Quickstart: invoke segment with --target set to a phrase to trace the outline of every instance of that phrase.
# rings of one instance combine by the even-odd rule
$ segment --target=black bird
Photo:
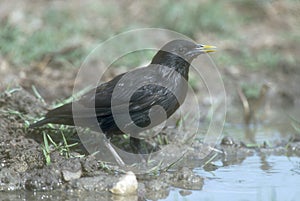
[[[85,94],[78,100],[74,102],[80,107],[76,112],[72,111],[72,103],[69,103],[48,112],[43,120],[37,122],[31,125],[30,128],[38,127],[48,123],[70,125],[74,125],[74,120],[77,126],[88,127],[95,131],[101,128],[102,132],[109,138],[115,135],[127,133],[131,135],[131,138],[135,144],[139,142],[136,138],[137,133],[150,128],[161,123],[172,115],[178,109],[185,98],[187,90],[188,75],[190,64],[195,58],[201,54],[215,51],[215,47],[206,45],[199,44],[186,40],[177,39],[169,42],[162,47],[156,54],[149,65],[143,68],[138,68],[123,74],[117,76],[111,80],[98,86]],[[96,125],[90,123],[97,117]],[[92,107],[95,114],[88,114]],[[122,120],[128,114],[129,119]],[[160,110],[164,108],[165,113]],[[160,109],[153,106],[160,106]],[[121,125],[116,120],[117,117]]]

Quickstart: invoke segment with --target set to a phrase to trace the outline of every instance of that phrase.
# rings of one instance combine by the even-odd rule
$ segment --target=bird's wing
[[[120,74],[109,81],[100,85],[97,87],[91,90],[82,96],[80,100],[78,100],[78,103],[82,104],[85,107],[92,108],[90,107],[103,108],[109,108],[111,105],[111,97],[116,84],[117,84],[124,74]]]
[[[155,105],[161,105],[167,107],[175,104],[176,100],[168,88],[175,86],[164,87],[158,84],[162,78],[161,75],[162,73],[169,77],[172,72],[158,72],[158,70],[152,66],[136,69],[125,74],[120,74],[110,81],[102,84],[86,93],[78,102],[82,106],[78,114],[82,117],[86,117],[90,116],[91,108],[95,108],[96,116],[106,116],[111,115],[111,106],[115,107],[115,112],[120,108],[129,107],[131,113],[147,110],[148,109]],[[172,78],[166,77],[169,83],[172,83]]]

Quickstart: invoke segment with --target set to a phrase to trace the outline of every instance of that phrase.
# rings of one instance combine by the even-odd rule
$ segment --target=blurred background
[[[2,0],[0,4],[0,90],[4,91],[10,87],[19,85],[31,92],[33,84],[49,105],[56,100],[63,100],[71,95],[76,74],[80,66],[90,51],[103,41],[119,33],[138,28],[165,28],[184,34],[198,42],[218,46],[218,52],[211,56],[218,67],[225,85],[228,103],[227,124],[232,125],[244,125],[252,130],[253,125],[270,125],[273,134],[286,136],[295,132],[291,125],[292,119],[300,120],[300,92],[299,88],[300,80],[299,54],[300,50],[300,2],[295,0],[233,0],[229,1],[209,0],[196,0],[178,1],[162,0],[155,3],[148,1],[133,1],[125,0],[119,1],[89,0],[83,1],[75,0],[71,1],[33,0],[29,1],[7,0]],[[110,72],[111,77],[145,61],[144,56],[140,62],[138,58],[122,63]],[[195,90],[201,93],[201,89],[197,88],[197,79],[191,75],[190,83]],[[223,133],[231,134],[235,132],[231,127]],[[264,126],[262,135],[266,135],[265,128],[270,129]],[[148,61],[153,56],[149,53]],[[131,44],[119,44],[127,46]]]
[[[253,200],[299,200],[300,148],[300,65],[300,0],[184,0],[137,1],[123,0],[74,0],[70,1],[56,0],[0,0],[0,190],[1,198],[8,200],[38,200],[38,189],[42,189],[40,199],[66,198],[64,192],[74,192],[66,186],[54,194],[53,187],[61,186],[62,174],[57,169],[59,162],[49,167],[47,159],[64,159],[70,157],[68,143],[60,144],[68,152],[50,152],[46,145],[46,134],[41,130],[37,130],[38,135],[33,135],[35,140],[39,137],[44,138],[44,145],[28,139],[28,125],[44,114],[46,109],[51,109],[61,103],[72,95],[75,79],[79,69],[90,52],[102,42],[120,33],[139,28],[160,28],[169,29],[183,34],[200,43],[218,46],[217,52],[201,57],[201,61],[205,61],[201,73],[214,81],[207,66],[211,60],[215,63],[223,80],[227,97],[227,108],[226,119],[218,149],[223,150],[221,159],[212,157],[209,162],[203,165],[200,145],[204,141],[194,138],[191,154],[183,165],[197,167],[187,172],[183,171],[177,176],[182,186],[173,185],[161,175],[152,179],[153,183],[138,181],[147,187],[147,199],[184,200]],[[201,131],[209,127],[212,115],[219,116],[218,106],[211,106],[211,98],[218,102],[222,97],[210,97],[206,87],[196,73],[191,70],[189,82],[193,90],[199,98]],[[111,78],[134,67],[149,63],[155,51],[146,51],[118,59],[105,74],[103,81]],[[157,138],[161,145],[175,138],[180,141],[191,130],[194,137],[195,130],[192,123],[179,117],[173,130],[168,128],[167,138]],[[93,191],[102,185],[107,189],[107,183],[88,177],[93,180],[85,180],[91,191],[87,191],[88,195],[75,193],[76,200],[80,194],[84,200],[98,199],[101,192]],[[89,163],[73,160],[82,156],[76,156],[67,161],[73,164],[87,164],[88,169],[93,173],[95,164],[92,157]],[[195,184],[191,172],[205,178],[204,186]],[[61,126],[56,134],[63,135],[74,130]],[[112,197],[105,192],[103,200],[119,200],[124,197]],[[196,106],[187,99],[185,104],[190,110],[197,111]],[[97,61],[89,64],[107,69],[103,63]],[[121,48],[130,46],[135,43],[128,42],[117,44]],[[30,191],[11,191],[19,188],[33,189],[32,196]],[[14,193],[3,194],[2,189],[6,189]],[[100,166],[104,172],[107,168],[101,161]],[[69,168],[68,163],[63,163],[62,168]],[[193,182],[188,188],[185,181]],[[109,174],[105,174],[105,178],[110,181]],[[92,71],[90,76],[99,76]],[[204,136],[199,132],[198,138]],[[117,176],[113,170],[111,175]],[[86,80],[81,80],[84,86]]]

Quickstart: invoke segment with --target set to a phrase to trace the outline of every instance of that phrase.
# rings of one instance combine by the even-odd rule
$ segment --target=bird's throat
[[[151,64],[156,64],[164,66],[175,69],[178,73],[180,73],[187,81],[188,79],[188,75],[189,71],[190,63],[183,58],[177,55],[167,52],[163,51],[159,51],[154,57],[152,60]]]

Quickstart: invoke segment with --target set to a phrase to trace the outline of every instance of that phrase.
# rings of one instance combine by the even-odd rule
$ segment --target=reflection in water
[[[294,132],[295,132],[290,123],[290,121],[288,125],[286,122],[280,121],[282,122],[267,123],[263,124],[261,123],[254,126],[253,124],[249,125],[249,127],[246,127],[242,124],[231,124],[227,123],[224,128],[224,134],[225,136],[229,136],[237,140],[239,140],[243,142],[247,145],[247,144],[252,145],[263,145],[265,142],[273,147],[287,143],[294,134]]]
[[[262,153],[260,157],[260,161],[261,165],[260,166],[261,170],[263,170],[267,172],[268,171],[272,169],[272,165],[268,162],[267,157],[263,154]]]
[[[297,168],[296,164],[300,164],[300,158],[294,157],[288,158],[285,156],[254,156],[246,158],[241,164],[218,168],[213,174],[202,169],[196,169],[195,171],[200,175],[205,177],[205,184],[202,191],[193,191],[193,193],[183,198],[174,190],[166,200],[171,200],[172,196],[177,195],[179,200],[195,201],[204,199],[213,200],[297,200],[300,196],[300,188],[299,190],[300,182],[300,172],[298,167],[298,172],[293,171]]]
[[[240,87],[238,87],[237,91],[243,107],[244,115],[244,122],[246,126],[249,126],[252,121],[254,125],[255,124],[259,121],[258,114],[259,114],[266,110],[267,94],[269,90],[270,86],[266,83],[261,86],[259,93],[257,95],[247,96],[247,93]]]
[[[256,142],[255,138],[255,134],[257,130],[257,128],[255,127],[251,128],[248,126],[246,127],[245,128],[245,139],[249,141],[251,143],[255,144]]]

